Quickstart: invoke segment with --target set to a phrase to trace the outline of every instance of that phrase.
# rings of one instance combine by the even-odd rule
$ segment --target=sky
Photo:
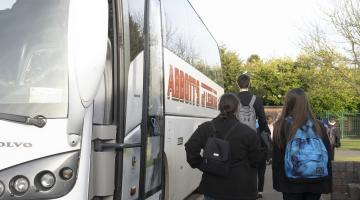
[[[189,0],[219,44],[225,44],[229,50],[236,51],[241,59],[246,59],[252,54],[257,54],[263,59],[268,59],[276,57],[289,57],[296,58],[300,51],[298,45],[300,41],[313,24],[318,24],[325,23],[324,11],[329,5],[329,0]]]
[[[263,59],[269,59],[275,57],[289,57],[296,58],[300,51],[299,46],[299,42],[314,23],[321,25],[324,21],[324,11],[332,0],[189,0],[209,29],[219,44],[225,44],[229,50],[236,51],[241,59],[246,59],[252,54],[257,54]],[[10,8],[16,0],[0,0],[0,10]]]
[[[0,0],[0,10],[8,9],[12,7],[12,6],[15,2],[17,0]]]

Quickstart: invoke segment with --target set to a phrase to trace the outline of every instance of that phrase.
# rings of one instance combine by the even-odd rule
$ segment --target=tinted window
[[[149,69],[150,73],[149,86],[149,96],[148,119],[147,159],[146,162],[146,186],[145,191],[148,192],[155,189],[160,189],[161,183],[162,161],[161,156],[161,137],[163,134],[163,128],[162,124],[164,123],[163,110],[163,76],[162,53],[162,46],[161,23],[160,3],[159,0],[151,0],[149,8],[149,24],[150,64]]]
[[[129,1],[129,21],[130,41],[130,51],[131,61],[133,61],[136,56],[144,50],[144,36],[143,32],[144,22],[144,1],[142,0],[133,0]]]
[[[131,130],[140,124],[142,119],[142,105],[143,83],[143,72],[144,64],[143,66],[144,52],[144,42],[145,40],[143,30],[144,32],[144,26],[145,0],[131,0],[127,2],[128,4],[128,8],[129,16],[128,20],[129,25],[130,53],[130,61],[129,65],[127,69],[125,69],[127,85],[126,114],[126,134],[129,134]],[[128,40],[124,42],[129,42]]]
[[[218,47],[216,42],[202,21],[187,0],[181,0],[177,1],[169,0],[165,0],[164,3],[166,23],[165,21],[166,28],[165,35],[165,46],[174,53],[193,66],[210,78],[222,86],[222,79],[220,59]]]

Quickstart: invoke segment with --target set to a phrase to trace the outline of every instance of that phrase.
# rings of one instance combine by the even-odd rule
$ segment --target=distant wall
[[[273,121],[274,120],[278,119],[276,118],[279,117],[282,110],[283,106],[264,106],[264,108],[266,116],[270,115],[273,117]]]
[[[350,199],[349,183],[360,183],[360,162],[352,161],[334,161],[332,167],[333,165],[332,173],[333,171],[333,192],[331,195],[331,200],[350,200],[354,199],[354,196]]]

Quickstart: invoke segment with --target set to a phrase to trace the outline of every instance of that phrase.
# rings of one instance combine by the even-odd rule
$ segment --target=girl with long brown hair
[[[272,165],[273,171],[273,186],[275,190],[283,193],[283,200],[319,200],[322,193],[331,193],[332,178],[331,169],[331,161],[329,160],[327,164],[328,176],[322,180],[317,182],[295,182],[287,177],[285,173],[284,161],[285,155],[285,149],[287,144],[295,135],[298,129],[310,121],[312,122],[314,131],[321,139],[327,151],[328,157],[330,157],[330,143],[324,127],[316,118],[312,111],[311,106],[303,89],[299,88],[291,89],[287,94],[286,93],[284,106],[281,115],[274,125],[273,143],[274,141],[273,150],[273,161]],[[289,123],[289,119],[291,119],[291,123]]]

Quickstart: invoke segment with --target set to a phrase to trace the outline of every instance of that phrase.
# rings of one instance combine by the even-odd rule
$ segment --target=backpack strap
[[[211,134],[212,138],[214,135],[216,138],[217,129],[216,131],[215,125],[213,121],[210,121],[212,128],[213,133]]]
[[[252,97],[248,105],[248,106],[253,107],[254,103],[255,103],[256,97],[255,95],[252,95]],[[243,103],[242,105],[241,100],[238,96],[240,106],[243,106]]]
[[[236,122],[226,133],[224,139],[225,140],[226,140],[228,136],[229,136],[231,132],[239,123],[240,122]],[[216,133],[218,132],[215,127],[215,125],[213,121],[211,121],[212,129],[214,133],[214,134],[211,135],[216,137]]]
[[[239,107],[242,106],[243,106],[241,102],[241,98],[238,96],[237,95],[239,103]]]
[[[234,128],[235,130],[235,126],[236,128],[239,123],[238,120],[226,133],[224,139],[225,141],[227,138],[231,133]]]
[[[253,107],[254,103],[255,103],[256,97],[257,96],[253,95],[251,100],[249,104],[250,107]]]

